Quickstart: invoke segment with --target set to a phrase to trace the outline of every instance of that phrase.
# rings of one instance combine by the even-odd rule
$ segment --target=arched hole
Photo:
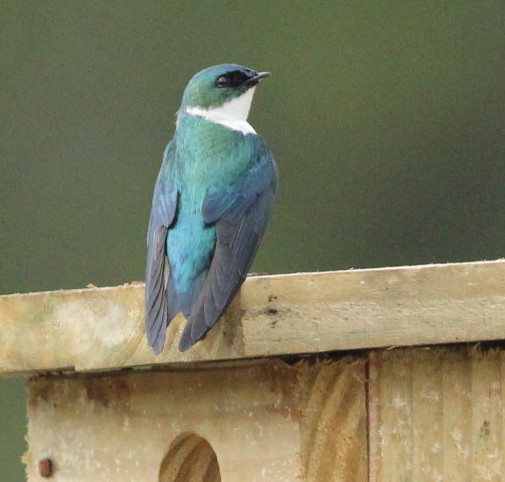
[[[209,443],[203,438],[193,433],[186,433],[178,436],[172,443],[166,455],[161,464],[159,476],[159,482],[220,482],[221,478],[216,454]]]

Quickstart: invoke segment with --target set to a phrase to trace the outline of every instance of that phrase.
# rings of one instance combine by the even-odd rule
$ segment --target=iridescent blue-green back
[[[208,331],[218,320],[234,297],[247,274],[266,226],[277,183],[277,170],[272,156],[262,139],[256,134],[244,134],[195,116],[181,114],[174,137],[167,147],[155,189],[148,235],[148,249],[146,283],[146,328],[149,343],[157,354],[163,349],[167,324],[181,311],[188,319],[180,343],[180,349],[185,350],[204,337]]]

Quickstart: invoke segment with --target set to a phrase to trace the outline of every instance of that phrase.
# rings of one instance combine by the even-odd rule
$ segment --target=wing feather
[[[187,324],[181,337],[179,348],[184,351],[203,338],[209,330],[219,319],[233,299],[246,277],[265,230],[278,181],[277,169],[272,156],[264,144],[261,144],[256,161],[246,175],[230,189],[221,194],[219,189],[209,189],[202,207],[202,213],[205,223],[215,223],[217,239],[213,259],[206,279],[203,284],[201,292],[192,309]]]
[[[154,192],[150,219],[147,237],[147,251],[145,297],[145,326],[148,342],[156,354],[161,353],[165,340],[165,333],[168,320],[169,302],[167,295],[166,286],[168,275],[168,263],[166,253],[166,241],[169,228],[176,217],[178,193],[174,183],[173,169],[175,153],[175,144],[173,140],[165,150],[163,163],[158,176]]]

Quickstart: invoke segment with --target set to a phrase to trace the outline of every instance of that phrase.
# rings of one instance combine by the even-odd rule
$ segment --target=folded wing
[[[179,347],[181,351],[186,350],[203,337],[218,320],[233,299],[245,279],[258,247],[266,226],[278,181],[276,165],[268,149],[261,142],[256,157],[248,172],[236,184],[214,188],[209,188],[202,207],[202,215],[206,223],[215,223],[217,239],[215,251],[209,271],[200,293],[192,309],[186,326],[182,335]]]
[[[162,351],[165,340],[165,334],[168,321],[168,302],[166,286],[168,275],[168,263],[166,253],[166,242],[168,230],[174,220],[177,208],[178,193],[173,181],[173,173],[175,146],[173,140],[165,150],[163,163],[155,187],[147,238],[147,255],[145,293],[145,326],[148,342],[157,355]]]

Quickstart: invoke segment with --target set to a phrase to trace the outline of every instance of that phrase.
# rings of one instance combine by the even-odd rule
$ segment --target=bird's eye
[[[221,76],[216,79],[215,84],[218,87],[225,87],[229,86],[229,78],[225,76]]]

